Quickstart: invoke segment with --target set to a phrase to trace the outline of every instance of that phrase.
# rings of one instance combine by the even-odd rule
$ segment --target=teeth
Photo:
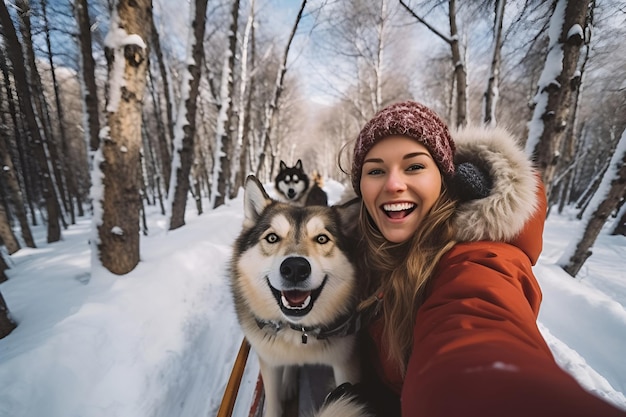
[[[394,204],[387,204],[383,205],[383,209],[386,211],[399,211],[408,210],[415,206],[414,205],[413,203],[398,203]]]
[[[302,305],[298,306],[292,306],[284,296],[281,296],[281,301],[284,307],[290,309],[295,310],[299,310],[304,309],[309,305],[311,300],[311,296],[309,295],[305,300]]]

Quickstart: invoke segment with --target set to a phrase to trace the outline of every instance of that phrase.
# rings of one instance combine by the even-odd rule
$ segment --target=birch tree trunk
[[[560,181],[553,181],[553,187],[557,187],[557,192],[552,192],[552,201],[548,201],[548,207],[552,206],[554,202],[558,202],[558,212],[560,213],[567,202],[574,182],[574,169],[568,170],[568,167],[573,163],[578,152],[580,137],[578,125],[579,125],[580,102],[583,90],[583,81],[585,77],[586,69],[590,54],[591,28],[593,25],[593,9],[595,6],[595,0],[592,0],[585,24],[584,37],[584,45],[582,49],[583,56],[579,60],[575,74],[570,83],[575,87],[572,93],[571,106],[568,123],[563,136],[562,157],[557,165],[556,169],[555,176],[562,177]],[[565,169],[568,173],[561,174]]]
[[[456,22],[456,0],[449,0],[449,10],[450,32],[451,43],[450,44],[454,70],[456,87],[456,126],[461,127],[467,125],[467,73],[465,67],[465,60],[461,52],[461,48],[459,44],[459,35]]]
[[[374,68],[374,100],[373,107],[376,113],[377,112],[382,109],[383,103],[382,91],[384,60],[384,51],[386,47],[385,42],[385,25],[387,22],[387,0],[382,0],[381,3],[380,15],[381,17],[376,28],[377,34],[377,49],[376,60]]]
[[[483,123],[486,125],[495,126],[496,122],[496,111],[499,92],[499,82],[501,62],[502,34],[503,17],[506,5],[506,0],[496,0],[495,7],[493,48],[492,59],[489,77],[486,90],[484,94],[483,109]]]
[[[264,165],[267,153],[271,146],[271,130],[275,121],[278,103],[284,86],[284,78],[287,68],[286,66],[289,50],[306,5],[306,0],[303,0],[301,4],[300,9],[293,27],[283,55],[283,60],[279,68],[276,81],[273,95],[266,107],[264,123],[261,135],[261,151],[255,173],[258,178]]]
[[[251,77],[248,68],[248,53],[255,17],[255,0],[250,0],[250,9],[243,37],[240,64],[240,78],[239,95],[237,117],[237,132],[232,161],[232,165],[234,173],[232,176],[232,186],[230,196],[231,199],[236,197],[238,192],[239,188],[243,186],[243,179],[247,177],[246,150],[248,144],[246,132],[246,122],[248,119],[249,102],[245,99],[251,97],[247,94],[248,84]]]
[[[32,95],[27,78],[27,70],[22,53],[22,46],[17,36],[14,26],[4,2],[0,2],[0,21],[7,44],[7,52],[13,65],[13,73],[17,95],[20,106],[20,110],[26,123],[27,132],[30,136],[30,145],[36,161],[37,176],[41,185],[41,191],[46,207],[48,217],[47,230],[47,243],[60,241],[61,233],[59,221],[60,213],[52,179],[51,171],[49,167],[45,143],[46,138],[41,135],[42,131],[36,117],[31,99]]]
[[[526,153],[532,156],[542,175],[549,202],[553,185],[552,181],[556,174],[556,168],[562,152],[562,144],[568,122],[571,105],[572,94],[578,87],[578,83],[573,82],[576,78],[577,64],[584,39],[584,31],[589,5],[589,0],[556,0],[549,28],[550,38],[545,65],[538,83],[538,91],[534,99],[534,108],[529,127],[528,139],[526,145]]]
[[[100,129],[98,97],[95,76],[95,63],[92,52],[91,22],[89,17],[87,0],[76,0],[74,6],[75,17],[80,35],[77,37],[81,58],[80,63],[81,89],[83,98],[85,113],[84,128],[87,142],[92,153],[98,149],[100,144],[99,133]]]
[[[575,170],[573,165],[577,164],[576,155],[581,155],[578,143],[581,141],[581,135],[578,131],[578,116],[580,109],[580,99],[582,91],[582,83],[579,81],[581,85],[574,94],[572,105],[573,110],[570,114],[570,120],[564,136],[562,158],[560,158],[553,186],[552,201],[548,202],[550,208],[554,203],[558,203],[558,212],[561,213],[563,209],[568,202],[571,191],[574,184]],[[579,72],[581,75],[580,79],[584,73],[584,63],[582,68]],[[587,62],[588,53],[582,61]]]
[[[169,185],[170,181],[172,165],[171,148],[174,135],[174,121],[172,100],[170,90],[169,76],[167,70],[161,46],[159,33],[155,25],[154,18],[151,22],[152,32],[152,52],[157,58],[157,63],[163,90],[163,99],[165,103],[165,123],[163,123],[163,113],[161,109],[160,95],[158,91],[157,83],[153,80],[156,78],[150,75],[150,79],[153,86],[153,95],[154,99],[157,125],[159,130],[157,151],[161,161],[160,165],[160,174],[163,179],[163,184]]]
[[[224,204],[229,191],[231,171],[230,160],[232,156],[232,140],[231,130],[233,115],[233,75],[234,71],[237,45],[237,32],[240,0],[234,0],[231,12],[231,23],[229,31],[229,45],[225,57],[221,80],[220,109],[218,116],[216,134],[217,138],[216,143],[215,166],[213,178],[213,191],[211,194],[214,200],[213,207],[216,208]]]
[[[120,275],[131,272],[139,261],[139,238],[140,193],[138,181],[141,166],[140,159],[142,116],[142,102],[144,95],[149,52],[145,41],[150,39],[149,15],[152,10],[151,0],[119,0],[112,14],[110,30],[105,40],[108,74],[106,114],[107,128],[101,139],[100,155],[95,156],[92,191],[94,206],[94,224],[97,229],[97,248],[93,252],[98,254],[101,264],[112,273]],[[103,195],[97,195],[101,188]]]
[[[189,190],[189,177],[193,160],[194,140],[196,129],[196,122],[197,98],[204,52],[203,40],[206,23],[207,0],[196,0],[192,5],[191,10],[193,21],[189,39],[187,72],[183,77],[183,85],[181,89],[183,96],[177,117],[177,123],[174,132],[174,156],[172,162],[172,172],[168,197],[171,204],[169,230],[177,229],[185,224],[184,219],[187,197]]]
[[[454,115],[455,124],[458,128],[467,125],[467,75],[463,56],[459,42],[459,36],[456,21],[456,0],[449,0],[449,13],[448,13],[450,29],[450,36],[447,36],[430,24],[423,18],[418,15],[402,0],[400,0],[400,4],[414,17],[421,23],[450,46],[451,50],[455,92],[454,100],[456,105],[456,111]]]
[[[575,277],[585,262],[592,253],[590,249],[593,245],[609,216],[616,208],[626,193],[626,130],[624,130],[612,158],[608,168],[597,191],[591,201],[583,219],[584,231],[580,239],[571,242],[557,263],[571,276]]]

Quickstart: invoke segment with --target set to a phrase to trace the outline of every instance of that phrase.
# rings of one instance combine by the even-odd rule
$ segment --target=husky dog
[[[295,393],[297,366],[308,364],[331,365],[336,385],[346,382],[357,383],[360,377],[355,332],[359,324],[355,309],[356,272],[354,261],[356,217],[360,206],[354,201],[334,207],[312,206],[301,207],[271,199],[256,177],[248,176],[244,189],[244,218],[241,232],[235,243],[231,263],[231,287],[237,317],[244,334],[259,358],[260,370],[265,390],[265,417],[282,417],[283,402]]]
[[[282,201],[300,205],[328,205],[327,195],[322,188],[320,180],[315,180],[311,183],[310,179],[304,170],[300,158],[293,167],[288,167],[284,161],[280,161],[280,168],[275,180],[275,187],[278,199]]]

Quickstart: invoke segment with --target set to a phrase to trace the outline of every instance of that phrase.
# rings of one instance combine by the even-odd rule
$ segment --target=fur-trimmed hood
[[[467,127],[451,133],[456,145],[455,164],[471,162],[486,172],[492,180],[491,193],[486,197],[459,204],[454,220],[457,240],[461,242],[492,241],[504,241],[521,249],[535,265],[542,250],[542,237],[547,208],[545,190],[538,174],[529,158],[511,134],[503,128],[481,127]]]
[[[512,135],[506,129],[495,127],[468,127],[451,132],[456,145],[455,164],[470,162],[484,170],[492,180],[491,194],[487,197],[462,203],[458,206],[455,221],[458,241],[477,241],[481,240],[502,241],[513,241],[520,233],[524,226],[537,210],[539,206],[538,191],[539,184],[536,171],[525,153]]]

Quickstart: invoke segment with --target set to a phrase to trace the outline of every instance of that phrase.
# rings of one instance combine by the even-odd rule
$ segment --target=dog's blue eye
[[[321,244],[325,244],[329,242],[330,240],[328,236],[324,234],[321,234],[316,237],[316,239],[317,243]]]
[[[274,233],[269,233],[265,238],[265,240],[269,243],[276,243],[280,240],[278,236]]]

